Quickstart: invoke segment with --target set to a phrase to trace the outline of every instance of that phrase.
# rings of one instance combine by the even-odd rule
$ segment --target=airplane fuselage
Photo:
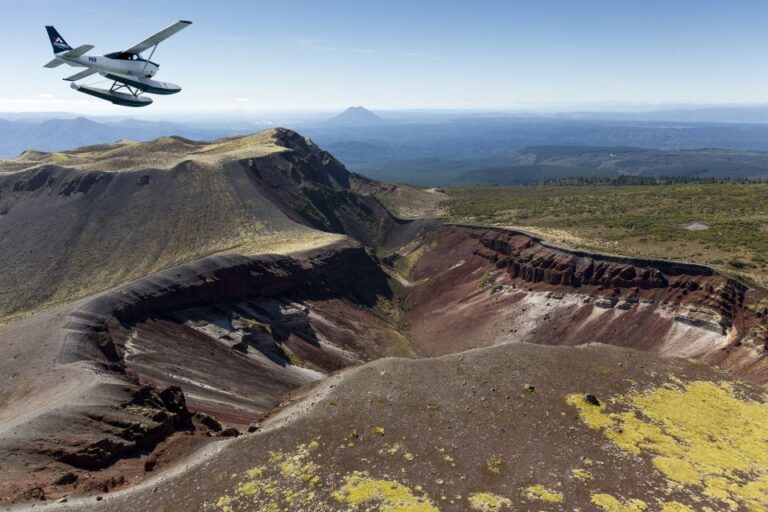
[[[153,62],[133,56],[128,56],[128,58],[116,58],[111,56],[116,54],[110,54],[110,56],[95,56],[84,55],[76,57],[67,57],[63,55],[56,55],[56,59],[75,67],[87,67],[98,70],[102,74],[108,73],[146,78],[152,78],[157,72],[160,66]]]

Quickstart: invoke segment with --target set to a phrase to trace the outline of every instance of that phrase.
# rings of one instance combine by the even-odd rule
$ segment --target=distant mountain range
[[[362,126],[379,125],[386,122],[382,118],[372,112],[361,106],[350,107],[341,113],[328,120],[329,124],[337,126]]]
[[[768,151],[768,125],[754,124],[655,122],[517,117],[466,117],[429,122],[399,122],[392,120],[377,125],[357,126],[308,125],[300,129],[342,161],[352,170],[383,181],[411,183],[421,185],[443,185],[453,183],[460,175],[477,170],[500,169],[522,165],[514,153],[524,148],[537,147],[593,146],[600,148],[628,148],[677,151],[716,148],[737,151]],[[729,174],[734,165],[723,168],[712,167],[701,173],[706,176]],[[664,166],[659,172],[690,172],[689,164]],[[696,157],[699,168],[703,163],[700,158],[714,158],[718,155],[702,153]],[[589,164],[589,175],[605,175],[604,171],[597,172],[598,166]],[[753,172],[745,167],[739,167],[739,175]],[[517,169],[524,181],[531,181],[523,170]],[[725,165],[724,160],[712,160],[712,165]],[[692,158],[692,154],[683,154],[676,158]],[[559,173],[564,170],[561,165],[552,171]],[[644,154],[639,158],[647,159],[650,155]]]
[[[768,124],[661,121],[633,121],[620,118],[631,114],[584,114],[595,116],[604,115],[605,119],[573,119],[546,117],[526,117],[486,113],[450,115],[446,113],[399,116],[391,113],[381,116],[362,107],[350,107],[338,115],[326,118],[316,117],[288,123],[337,157],[351,170],[383,181],[430,185],[458,183],[519,183],[567,177],[600,177],[618,174],[753,177],[764,176],[768,163],[761,151],[768,151]],[[46,119],[44,115],[19,115],[11,119],[0,119],[0,158],[12,158],[29,149],[50,152],[126,139],[142,142],[163,136],[176,135],[195,140],[207,140],[255,132],[269,126],[237,119],[215,123],[193,122],[159,122],[120,118],[88,119],[82,117]],[[609,156],[617,152],[627,155],[618,159]],[[704,148],[716,148],[729,151],[719,152]]]

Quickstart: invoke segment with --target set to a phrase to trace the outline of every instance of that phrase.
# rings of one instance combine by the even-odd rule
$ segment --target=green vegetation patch
[[[768,230],[768,183],[675,183],[654,185],[607,185],[561,186],[554,185],[453,187],[448,190],[449,199],[444,202],[452,222],[515,227],[539,234],[548,239],[581,248],[632,256],[682,260],[714,266],[764,286],[768,286]]]

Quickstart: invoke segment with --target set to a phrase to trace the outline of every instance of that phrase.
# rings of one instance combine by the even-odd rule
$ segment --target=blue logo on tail
[[[72,49],[72,47],[66,43],[66,42],[53,26],[45,26],[53,49],[54,55],[63,52],[68,51]]]

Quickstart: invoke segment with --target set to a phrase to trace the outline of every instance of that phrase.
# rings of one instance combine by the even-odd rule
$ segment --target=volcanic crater
[[[65,500],[48,508],[72,510],[379,510],[392,512],[450,510],[768,510],[768,459],[751,451],[767,442],[768,294],[701,265],[596,254],[557,246],[529,234],[497,228],[449,224],[430,218],[401,219],[391,213],[378,191],[393,188],[347,171],[339,161],[293,131],[277,129],[250,136],[203,143],[171,137],[143,144],[119,143],[54,154],[31,152],[0,164],[0,259],[7,270],[0,277],[0,307],[7,321],[0,329],[4,386],[0,398],[0,497],[13,509],[41,501]],[[743,424],[713,431],[709,456],[688,449],[703,441],[695,433],[728,416],[740,416]],[[694,401],[711,410],[710,419],[680,405]],[[685,432],[676,432],[667,403],[688,414],[675,419]]]

